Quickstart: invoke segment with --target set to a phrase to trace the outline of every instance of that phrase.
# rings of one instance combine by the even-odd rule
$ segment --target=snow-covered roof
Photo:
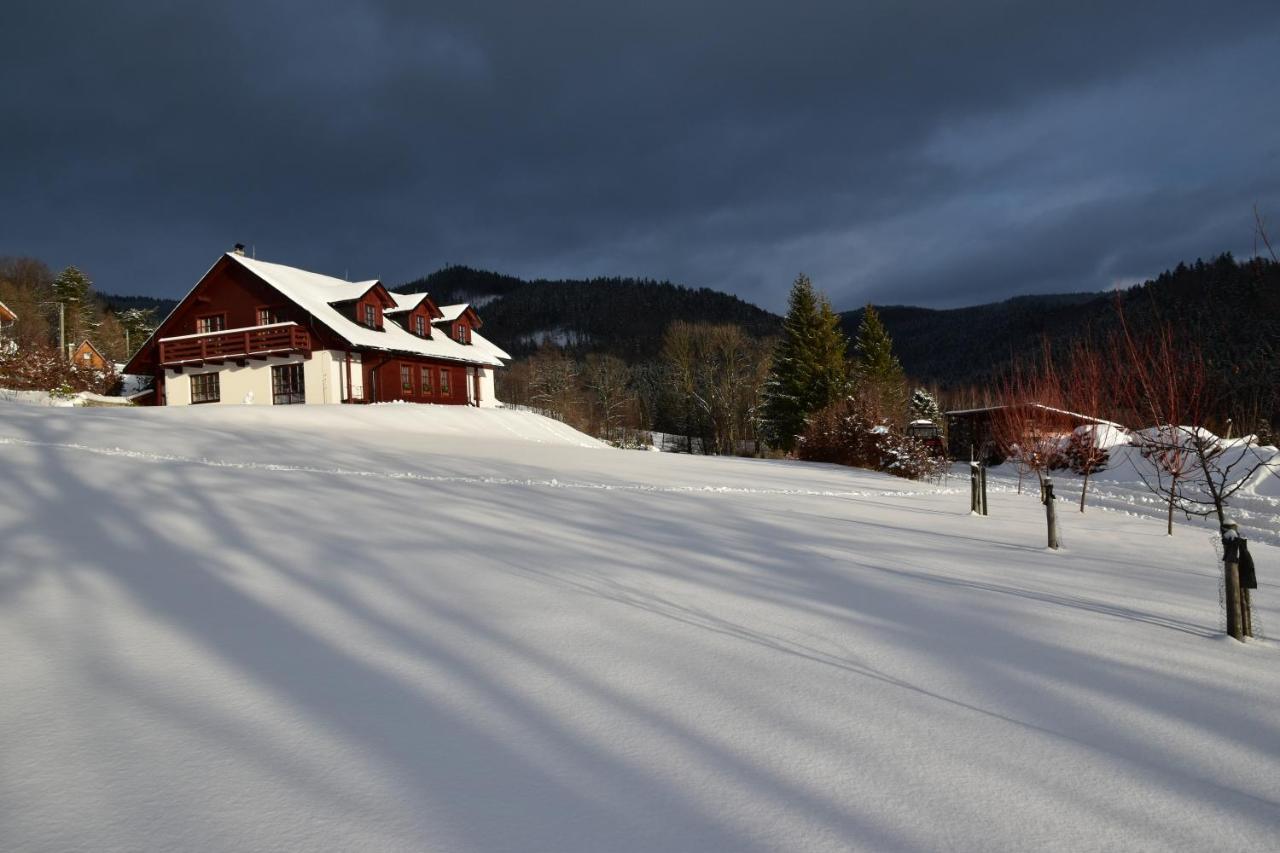
[[[484,337],[473,329],[470,334],[470,346],[500,360],[507,361],[512,359],[511,355]]]
[[[411,310],[419,305],[422,301],[428,297],[428,292],[423,292],[404,294],[393,292],[389,292],[396,304],[395,308],[385,310],[383,314],[389,314],[398,313]]]
[[[443,316],[437,319],[435,322],[451,322],[461,316],[469,307],[469,303],[461,303],[451,305],[439,306],[441,312]]]
[[[1111,426],[1124,430],[1123,425],[1100,418],[1042,404],[1031,402],[1023,405],[1062,415],[1098,424]],[[1008,407],[1004,404],[959,410],[951,410],[946,412],[946,416],[974,414],[1001,410]]]
[[[357,347],[416,354],[453,361],[500,366],[500,357],[484,350],[458,343],[443,335],[437,335],[428,340],[414,335],[393,322],[385,322],[383,330],[372,329],[355,322],[354,318],[334,308],[332,303],[357,299],[380,282],[372,281],[353,283],[282,265],[267,262],[228,252],[226,257],[240,264],[282,293],[338,335]],[[391,294],[397,306],[406,295]]]

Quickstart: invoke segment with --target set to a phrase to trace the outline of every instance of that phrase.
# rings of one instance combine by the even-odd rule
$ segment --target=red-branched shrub
[[[73,391],[85,391],[102,394],[108,393],[119,384],[119,376],[112,370],[101,371],[77,366],[62,356],[56,347],[29,346],[8,351],[0,351],[0,387],[15,390],[35,390],[46,391],[63,388]]]

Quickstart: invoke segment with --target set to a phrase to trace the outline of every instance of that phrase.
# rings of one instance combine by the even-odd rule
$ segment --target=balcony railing
[[[159,362],[166,366],[252,358],[264,358],[271,355],[284,355],[300,352],[309,355],[311,348],[310,335],[294,321],[259,326],[163,338],[159,342]]]

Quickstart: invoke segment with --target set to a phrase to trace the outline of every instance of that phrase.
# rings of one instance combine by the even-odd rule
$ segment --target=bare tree
[[[686,423],[700,427],[705,452],[736,453],[747,436],[758,438],[761,393],[768,370],[768,356],[765,343],[751,338],[739,326],[699,324],[675,321],[668,329],[664,342],[663,355],[670,382],[686,409]]]
[[[530,361],[531,373],[529,384],[529,395],[532,403],[570,422],[577,422],[579,396],[578,389],[578,365],[560,349],[548,345],[540,349]]]
[[[999,387],[999,406],[993,411],[992,425],[994,436],[1003,453],[1023,470],[1036,475],[1042,497],[1047,471],[1062,462],[1062,450],[1072,428],[1070,414],[1065,410],[1061,384],[1047,345],[1038,365],[1015,364]]]
[[[1079,341],[1072,348],[1063,385],[1066,406],[1089,420],[1073,432],[1067,451],[1069,463],[1074,471],[1082,475],[1082,488],[1079,506],[1080,512],[1084,512],[1090,475],[1105,468],[1109,460],[1109,451],[1101,439],[1112,428],[1097,421],[1104,413],[1110,414],[1113,409],[1114,379],[1107,360],[1086,341]]]
[[[592,354],[587,357],[583,375],[606,440],[615,440],[616,429],[622,425],[623,418],[633,399],[630,389],[631,379],[631,370],[623,360],[615,356]]]
[[[1256,436],[1248,435],[1232,440],[1221,439],[1209,429],[1215,389],[1207,371],[1200,348],[1191,342],[1177,340],[1169,324],[1159,325],[1154,332],[1141,338],[1132,332],[1120,313],[1129,379],[1125,386],[1130,407],[1148,426],[1135,432],[1135,443],[1143,456],[1154,463],[1150,472],[1137,468],[1143,483],[1153,492],[1168,499],[1167,532],[1172,535],[1172,521],[1175,510],[1189,517],[1216,515],[1220,526],[1225,523],[1228,502],[1261,468],[1271,466],[1271,460],[1258,452]]]

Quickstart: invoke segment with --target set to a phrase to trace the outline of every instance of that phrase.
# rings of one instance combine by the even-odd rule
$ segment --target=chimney
[[[233,253],[240,256],[244,256],[245,252],[245,248],[244,244],[240,243],[236,243],[233,249]]]

